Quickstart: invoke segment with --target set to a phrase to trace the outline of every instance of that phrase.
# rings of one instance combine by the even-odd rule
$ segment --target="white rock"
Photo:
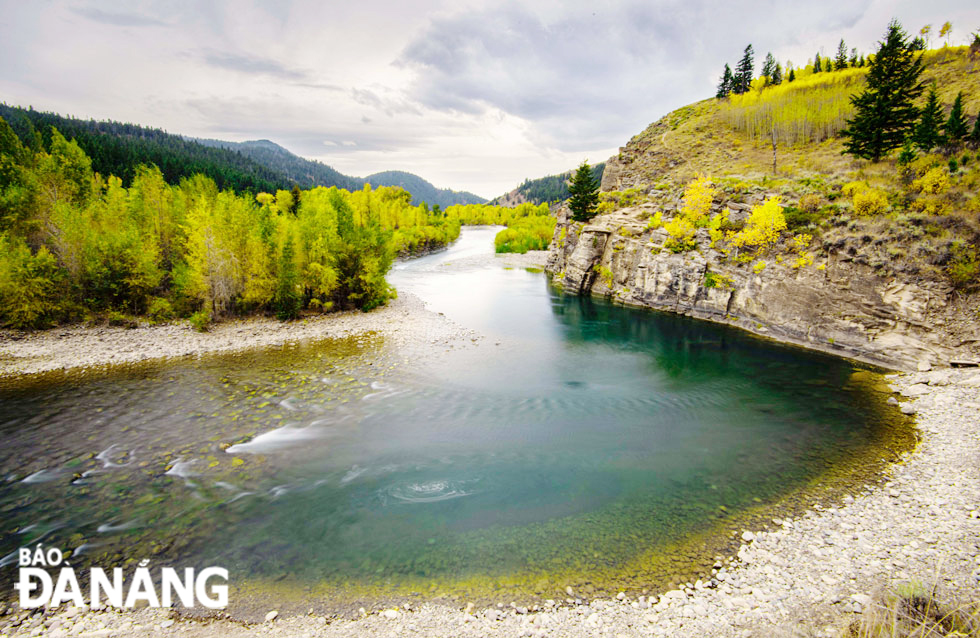
[[[386,618],[392,620],[399,618],[399,611],[395,609],[387,609],[382,612],[382,615]]]
[[[279,613],[277,610],[273,610],[268,612],[265,616],[265,622],[269,622],[273,621],[278,617]]]
[[[750,531],[744,531],[741,536],[742,540],[746,542],[751,542],[755,540],[755,534]]]
[[[910,415],[914,415],[917,411],[915,407],[908,403],[906,403],[901,405],[899,409],[902,414]]]
[[[932,367],[928,360],[922,360],[918,362],[917,368],[919,372],[929,372],[932,368]]]

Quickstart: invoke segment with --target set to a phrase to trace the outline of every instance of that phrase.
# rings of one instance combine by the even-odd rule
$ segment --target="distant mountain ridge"
[[[438,188],[419,176],[399,171],[387,171],[365,178],[347,176],[320,162],[299,157],[285,148],[267,139],[242,142],[195,138],[167,132],[161,129],[122,122],[87,120],[0,103],[0,115],[11,127],[25,145],[33,148],[39,139],[50,143],[51,127],[58,129],[66,138],[75,140],[92,161],[93,170],[104,175],[115,175],[128,184],[135,175],[137,167],[143,164],[157,165],[168,183],[174,184],[195,174],[202,174],[214,180],[219,188],[252,193],[289,189],[295,184],[305,189],[317,186],[334,186],[348,190],[359,190],[368,182],[376,186],[401,186],[411,193],[415,204],[425,201],[431,206],[438,204],[443,208],[453,204],[484,203],[485,199],[471,193]]]

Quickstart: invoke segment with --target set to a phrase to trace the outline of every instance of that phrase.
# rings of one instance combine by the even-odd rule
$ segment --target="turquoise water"
[[[678,580],[703,558],[687,541],[723,527],[747,509],[778,501],[837,467],[880,460],[883,449],[904,441],[895,422],[885,418],[873,375],[844,360],[776,345],[722,326],[563,295],[550,287],[545,275],[466,259],[492,250],[493,229],[468,229],[449,251],[397,265],[390,278],[402,294],[411,293],[479,338],[398,349],[373,335],[166,363],[144,364],[84,375],[57,375],[0,386],[1,556],[37,539],[75,552],[77,560],[105,566],[152,558],[158,565],[225,565],[238,586],[362,600],[406,592],[499,591],[502,587],[553,598],[567,583],[597,592]]]

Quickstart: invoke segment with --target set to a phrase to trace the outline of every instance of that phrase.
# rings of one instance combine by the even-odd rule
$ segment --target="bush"
[[[532,216],[514,220],[509,227],[499,232],[495,238],[495,253],[518,253],[523,254],[531,250],[546,250],[549,246],[554,233],[556,221],[553,217],[546,215],[542,216]]]
[[[169,321],[175,317],[175,312],[170,302],[166,299],[159,297],[154,297],[149,302],[147,310],[147,315],[151,321],[158,323]]]
[[[937,166],[929,170],[921,177],[913,181],[913,188],[920,192],[930,194],[940,194],[946,191],[949,186],[949,179],[948,174],[944,168]]]
[[[814,193],[809,193],[802,196],[799,201],[799,210],[809,215],[816,213],[820,210],[822,204],[822,200],[820,196]]]
[[[6,237],[0,233],[0,319],[9,326],[15,328],[37,328],[49,326],[63,314],[61,284],[64,274],[53,255],[43,246],[34,254],[23,239]]]
[[[211,322],[211,313],[209,309],[204,309],[192,314],[189,318],[189,322],[196,331],[201,332],[208,332]]]
[[[964,245],[960,244],[954,248],[952,257],[947,267],[947,272],[954,286],[959,289],[965,289],[974,287],[980,284],[980,250],[975,246]]]
[[[880,214],[884,212],[888,209],[888,201],[886,195],[882,192],[875,189],[868,188],[857,192],[853,196],[853,202],[855,213],[861,216],[870,216]]]

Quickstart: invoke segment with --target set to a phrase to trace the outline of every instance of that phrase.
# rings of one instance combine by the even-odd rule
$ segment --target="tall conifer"
[[[583,161],[572,178],[569,187],[570,196],[568,200],[568,205],[574,221],[587,221],[593,217],[598,203],[598,190],[599,186],[591,168],[587,162]]]
[[[742,58],[737,65],[734,73],[735,85],[733,88],[733,92],[740,94],[746,93],[750,88],[754,73],[753,47],[750,43],[745,49]]]
[[[951,145],[956,145],[964,141],[967,136],[968,130],[967,121],[963,111],[962,99],[963,95],[961,90],[957,95],[954,101],[949,117],[944,126],[945,141]]]
[[[844,40],[841,39],[838,46],[836,58],[834,62],[834,66],[835,70],[845,69],[848,67],[847,56],[847,48]]]
[[[901,146],[906,138],[914,129],[918,114],[914,102],[924,90],[920,77],[923,70],[921,55],[916,55],[910,50],[907,36],[898,22],[894,20],[889,24],[885,37],[872,61],[865,91],[850,98],[857,111],[841,135],[847,138],[844,152],[877,162],[892,150]]]
[[[733,84],[733,77],[730,66],[726,62],[723,74],[720,81],[716,95],[717,98],[722,98],[727,97],[732,90]]]
[[[943,111],[938,99],[935,83],[933,83],[930,88],[925,105],[922,110],[913,134],[913,142],[921,149],[927,152],[942,143],[942,137],[940,133]]]

